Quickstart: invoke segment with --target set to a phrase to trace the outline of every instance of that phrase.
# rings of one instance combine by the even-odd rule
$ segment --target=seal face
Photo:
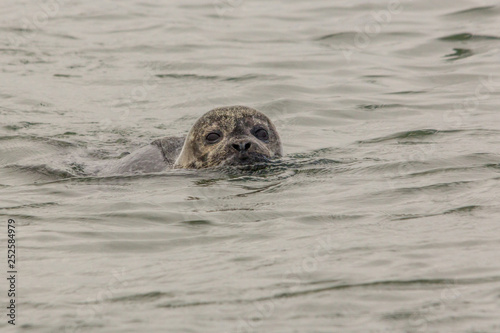
[[[194,124],[187,137],[180,153],[174,164],[174,168],[192,168],[196,169],[232,165],[246,165],[266,161],[282,155],[281,141],[275,127],[267,116],[256,110],[243,106],[232,106],[213,109],[205,114]]]

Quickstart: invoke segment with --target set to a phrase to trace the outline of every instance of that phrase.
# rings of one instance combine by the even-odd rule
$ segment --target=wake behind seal
[[[226,166],[248,165],[271,160],[282,156],[282,148],[280,138],[274,125],[269,118],[257,110],[243,106],[228,106],[214,109],[206,113],[196,121],[186,137],[167,137],[155,140],[149,145],[140,149],[121,159],[103,171],[106,175],[130,173],[144,173],[159,172],[171,168],[199,169]]]

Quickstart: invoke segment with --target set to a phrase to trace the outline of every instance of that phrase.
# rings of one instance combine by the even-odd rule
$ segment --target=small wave
[[[223,302],[207,301],[201,302],[203,301],[197,302],[193,302],[187,303],[179,301],[179,302],[164,304],[158,305],[158,307],[163,308],[172,308],[191,307],[202,306],[218,304],[225,303],[242,303],[240,302]]]
[[[387,141],[400,139],[415,138],[420,138],[434,135],[438,133],[448,133],[459,132],[459,130],[451,130],[441,131],[434,129],[422,129],[418,130],[415,130],[399,132],[385,136],[377,138],[365,140],[357,141],[357,143],[362,144],[377,143]]]
[[[8,130],[17,131],[17,130],[31,127],[32,126],[39,125],[42,123],[23,121],[13,124],[11,124],[4,126],[3,127]],[[4,137],[0,137],[0,140],[6,140],[14,138],[20,138],[17,136],[2,136]]]
[[[156,74],[155,76],[159,78],[166,78],[183,79],[187,79],[208,80],[218,80],[222,78],[218,76],[209,75],[211,76],[204,75],[190,74],[189,74]]]
[[[362,289],[375,287],[392,289],[399,288],[407,288],[420,289],[424,286],[443,288],[441,286],[448,286],[473,285],[491,283],[495,283],[500,281],[500,276],[494,276],[490,277],[461,279],[449,278],[420,279],[408,280],[391,280],[375,281],[362,283],[346,284],[340,283],[336,280],[333,281],[335,285],[317,288],[300,290],[292,292],[283,292],[268,296],[249,299],[241,299],[210,301],[184,302],[177,302],[157,305],[158,307],[167,308],[190,307],[218,304],[249,304],[262,301],[273,300],[284,298],[297,297],[339,290],[363,288]],[[326,283],[331,283],[331,281],[326,281]]]
[[[55,139],[43,137],[35,136],[0,136],[0,141],[21,140],[41,142],[47,143],[59,147],[76,147],[77,145],[73,143],[66,141]],[[16,125],[8,125],[11,126],[22,126],[18,128],[24,128],[39,124],[39,123],[21,122]]]
[[[306,154],[302,160],[292,157],[269,161],[265,163],[256,164],[245,166],[230,166],[218,168],[217,171],[228,176],[233,179],[250,181],[254,180],[259,181],[266,180],[268,181],[281,180],[300,174],[304,174],[312,176],[325,173],[331,173],[331,166],[335,166],[346,163],[345,162],[328,158],[318,158],[306,157]]]
[[[452,214],[456,213],[460,214],[463,213],[469,213],[475,210],[480,209],[483,207],[479,205],[470,205],[468,206],[464,206],[448,210],[444,211],[443,214]]]
[[[161,24],[154,24],[156,25],[151,25],[143,27],[132,28],[128,29],[124,29],[110,30],[105,33],[107,33],[111,34],[118,33],[137,32],[142,31],[148,31],[158,29],[160,29],[164,26]]]
[[[76,77],[74,78],[82,77],[81,75],[77,75],[65,74],[55,74],[52,76],[57,77],[69,78]]]
[[[280,79],[281,77],[276,75],[258,74],[247,74],[239,76],[230,76],[228,77],[212,75],[185,74],[170,73],[168,74],[156,74],[155,76],[159,78],[185,79],[205,80],[214,81],[226,81],[237,82],[251,80],[259,80],[264,79],[269,80],[276,79]]]
[[[394,190],[396,192],[403,193],[401,194],[408,193],[412,193],[418,191],[423,191],[430,190],[439,191],[443,189],[452,188],[459,186],[472,184],[475,182],[471,180],[472,181],[464,181],[446,182],[428,185],[424,186],[408,187],[399,188]]]
[[[264,78],[270,79],[268,78],[273,77],[275,76],[265,75],[247,74],[245,75],[244,75],[236,77],[228,77],[223,79],[223,81],[232,81],[236,82],[243,81],[261,79],[266,79]]]
[[[438,40],[443,41],[455,42],[456,41],[475,41],[494,40],[500,40],[500,37],[495,36],[483,35],[477,35],[469,33],[460,33],[458,34],[454,34],[438,38]]]
[[[150,292],[142,294],[137,294],[118,297],[111,298],[106,301],[111,302],[134,302],[155,301],[153,300],[159,299],[163,297],[170,297],[175,296],[171,293],[167,293],[158,291],[152,291],[154,292]]]
[[[17,48],[18,49],[12,48],[0,48],[0,53],[5,53],[11,55],[19,55],[21,54],[25,56],[34,56],[35,54],[34,52],[21,49]]]
[[[476,20],[479,16],[483,15],[482,16],[488,15],[489,16],[493,15],[497,15],[500,10],[497,6],[478,6],[480,7],[475,7],[463,10],[461,10],[450,13],[443,15],[444,16],[450,17],[457,16],[470,16],[475,18]]]
[[[428,91],[422,90],[417,91],[413,90],[407,90],[403,91],[399,91],[387,93],[385,94],[392,95],[406,95],[421,94],[428,93]]]
[[[476,210],[482,209],[484,206],[476,205],[467,205],[469,206],[464,206],[451,209],[440,212],[424,214],[396,214],[389,217],[392,221],[400,221],[416,219],[425,218],[443,215],[454,214],[468,214]]]
[[[448,166],[444,166],[433,167],[429,169],[420,171],[411,172],[404,175],[404,177],[419,177],[445,173],[468,171],[474,171],[478,172],[482,169],[500,169],[500,164],[492,163],[481,163],[479,164],[476,162],[487,161],[490,159],[498,159],[495,155],[483,157],[474,154],[472,155],[463,156],[450,160],[447,163]],[[455,164],[455,166],[449,166],[451,164]],[[442,160],[438,161],[438,162],[442,163]],[[399,166],[403,166],[403,164],[399,164]],[[472,166],[471,163],[475,163]],[[428,161],[431,163],[433,161]]]
[[[18,165],[14,164],[12,165],[8,165],[4,168],[11,168],[27,172],[35,173],[50,177],[59,178],[71,178],[76,176],[76,175],[68,171],[54,168],[49,166],[45,164],[39,165]]]
[[[384,136],[376,138],[364,140],[356,141],[356,143],[361,144],[368,144],[400,139],[404,139],[423,138],[432,136],[440,134],[441,135],[445,135],[455,133],[462,133],[470,135],[498,135],[499,130],[489,129],[462,129],[448,130],[426,129],[416,129],[418,130],[413,130],[398,132]]]
[[[37,203],[22,205],[6,207],[0,207],[0,209],[7,210],[16,209],[35,208],[39,208],[49,206],[59,205],[55,202],[43,202],[41,203]]]
[[[356,36],[359,33],[351,31],[347,31],[349,32],[342,32],[329,34],[321,36],[313,40],[318,41],[332,41],[330,42],[337,41],[348,40],[352,41]]]
[[[384,109],[393,108],[404,107],[404,105],[400,104],[362,104],[357,106],[358,109],[369,110]]]
[[[183,223],[181,224],[192,225],[190,226],[205,225],[213,225],[214,223],[208,220],[186,220],[181,222]]]
[[[447,61],[454,61],[470,57],[474,55],[474,53],[469,49],[459,48],[455,48],[453,49],[454,53],[447,54],[443,57],[447,58]]]

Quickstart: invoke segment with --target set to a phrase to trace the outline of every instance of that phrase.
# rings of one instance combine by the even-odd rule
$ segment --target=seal
[[[249,165],[261,162],[265,162],[282,156],[281,140],[275,127],[269,118],[257,110],[243,106],[230,106],[216,108],[206,113],[196,121],[186,137],[167,137],[155,140],[149,145],[140,149],[121,159],[115,164],[105,170],[104,174],[143,173],[159,172],[171,168],[198,169],[225,166]]]

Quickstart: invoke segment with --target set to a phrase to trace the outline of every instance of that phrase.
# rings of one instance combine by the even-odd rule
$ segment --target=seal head
[[[194,125],[187,136],[181,152],[174,164],[174,168],[191,168],[196,169],[223,166],[247,165],[265,161],[282,156],[282,150],[280,138],[275,127],[267,116],[256,110],[243,106],[231,106],[213,109],[202,116]]]

